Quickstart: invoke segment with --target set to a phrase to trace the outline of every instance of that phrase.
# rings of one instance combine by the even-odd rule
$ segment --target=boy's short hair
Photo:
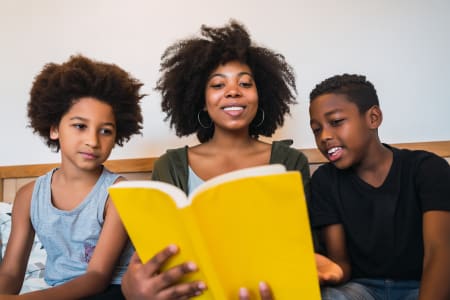
[[[360,113],[364,113],[371,107],[375,105],[379,106],[379,102],[377,93],[372,83],[367,80],[365,76],[354,74],[344,74],[340,75],[336,75],[326,79],[317,85],[310,93],[310,102],[322,95],[327,93],[346,95],[349,101],[357,105]]]
[[[93,97],[111,106],[115,117],[116,125],[116,138],[115,143],[122,147],[124,142],[128,141],[131,135],[141,133],[143,119],[140,106],[140,101],[145,95],[138,92],[143,84],[116,65],[95,61],[81,55],[71,56],[67,62],[61,64],[51,63],[46,64],[42,70],[35,78],[30,93],[30,99],[28,103],[28,110],[29,126],[44,139],[47,145],[52,149],[59,150],[59,141],[50,139],[50,128],[58,125],[61,119],[80,98],[87,97]]]

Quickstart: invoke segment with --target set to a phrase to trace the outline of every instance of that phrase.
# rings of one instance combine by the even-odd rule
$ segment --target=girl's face
[[[114,112],[110,105],[95,98],[89,97],[83,97],[74,103],[67,113],[62,117],[58,127],[52,127],[50,131],[50,138],[55,140],[59,139],[62,162],[61,164],[70,165],[80,170],[94,170],[98,167],[108,158],[115,143],[116,131],[116,125]]]
[[[257,88],[253,78],[252,72],[248,66],[237,61],[231,61],[219,66],[211,72],[206,85],[205,94],[206,106],[205,108],[215,125],[215,130],[225,129],[226,130],[235,130],[244,129],[248,130],[249,125],[255,117],[258,109],[258,97]]]

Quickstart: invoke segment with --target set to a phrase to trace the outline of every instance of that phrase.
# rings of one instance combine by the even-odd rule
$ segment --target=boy
[[[344,274],[340,286],[324,288],[322,292],[323,299],[437,299],[450,299],[450,287],[448,283],[450,275],[450,167],[445,160],[429,152],[396,149],[380,142],[377,131],[383,120],[375,88],[364,76],[343,74],[329,78],[317,85],[310,95],[310,123],[318,149],[330,161],[315,172],[311,180],[312,196],[310,207],[312,226],[321,229],[328,256],[342,267]]]

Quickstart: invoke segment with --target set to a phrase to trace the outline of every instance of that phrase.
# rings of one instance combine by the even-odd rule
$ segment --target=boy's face
[[[347,99],[346,95],[328,93],[330,94],[324,94],[314,99],[310,104],[310,125],[315,138],[316,145],[323,155],[339,169],[345,169],[361,163],[368,148],[371,143],[374,131],[371,129],[376,129],[379,124],[374,127],[373,120],[371,113],[372,108],[362,115],[356,105]]]
[[[115,144],[116,128],[115,116],[112,107],[108,104],[91,97],[83,97],[74,103],[67,113],[62,117],[58,127],[51,127],[50,137],[53,139],[59,139],[62,164],[71,165],[76,168],[82,170],[94,170],[106,160]]]

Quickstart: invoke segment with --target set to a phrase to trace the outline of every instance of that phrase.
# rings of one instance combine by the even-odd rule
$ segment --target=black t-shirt
[[[359,178],[351,169],[340,170],[330,163],[321,166],[313,175],[311,180],[312,198],[309,207],[312,226],[318,228],[333,224],[342,224],[345,231],[353,278],[376,278],[407,279],[421,280],[423,259],[422,214],[430,210],[450,210],[450,168],[448,163],[442,158],[426,151],[399,150],[385,145],[393,151],[393,162],[386,180],[378,189],[371,186]]]

